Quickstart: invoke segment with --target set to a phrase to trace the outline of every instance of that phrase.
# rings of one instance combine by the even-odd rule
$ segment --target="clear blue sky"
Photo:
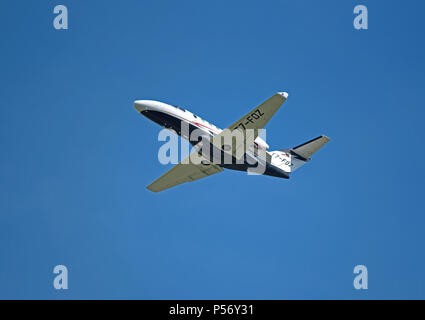
[[[425,298],[425,212],[424,208],[425,70],[425,2],[419,1],[114,1],[2,1],[0,12],[0,113],[0,298],[261,299],[317,299]],[[151,193],[144,188],[168,169],[157,161],[159,127],[136,113],[131,102],[137,99],[153,99],[180,105],[223,128],[276,92],[287,90],[290,98],[268,124],[267,137],[272,150],[291,147],[324,133],[333,139],[289,180],[248,176],[239,172],[226,172],[158,194]],[[353,7],[365,3],[369,10],[369,31],[358,31],[353,28]],[[69,291],[53,290],[53,266],[63,264],[69,268]],[[53,29],[53,6],[64,3],[69,9],[69,31]],[[353,268],[362,263],[369,269],[369,290],[361,292],[353,289]]]

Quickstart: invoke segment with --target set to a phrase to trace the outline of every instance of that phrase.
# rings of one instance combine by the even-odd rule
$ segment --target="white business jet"
[[[223,171],[223,168],[227,169],[250,172],[250,170],[255,173],[255,169],[262,168],[259,172],[264,175],[288,179],[293,172],[309,161],[312,155],[331,139],[323,135],[295,147],[274,151],[269,151],[269,146],[263,139],[258,136],[261,131],[288,97],[287,92],[278,92],[270,98],[224,130],[220,129],[183,108],[152,100],[138,100],[134,102],[134,107],[139,113],[163,127],[171,130],[189,141],[198,151],[201,161],[189,161],[190,156],[179,163],[146,188],[152,191],[159,192],[186,182],[191,182]],[[238,132],[243,139],[232,139],[230,143],[226,144],[226,138]],[[191,142],[191,133],[196,130],[203,133]],[[188,132],[184,133],[182,128],[188,128]],[[206,148],[208,152],[201,150]],[[224,158],[231,161],[223,161]]]

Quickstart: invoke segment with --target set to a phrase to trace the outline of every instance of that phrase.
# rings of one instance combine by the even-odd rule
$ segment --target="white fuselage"
[[[201,130],[208,135],[213,136],[220,133],[222,130],[213,124],[205,120],[189,111],[176,106],[170,105],[162,102],[150,100],[138,100],[133,103],[138,112],[156,122],[162,126],[175,132],[187,140],[190,138],[185,135],[182,135],[181,129],[184,123],[189,126],[191,132],[194,128]],[[266,150],[270,149],[268,145],[264,140],[259,137],[257,137],[254,142],[256,148]]]
[[[176,133],[190,142],[194,146],[198,144],[201,140],[192,139],[192,133],[196,130],[200,130],[202,134],[212,137],[223,131],[221,129],[191,112],[176,106],[170,105],[162,102],[150,100],[136,100],[134,104],[135,109],[141,114],[163,127],[168,129]],[[269,147],[265,141],[258,136],[245,154],[245,160],[242,165],[228,164],[222,164],[221,166],[229,169],[245,171],[251,166],[249,163],[256,163],[256,161],[266,162],[266,168],[264,174],[282,177],[289,178],[288,174],[265,160],[267,157],[271,158],[271,154],[267,151]],[[269,156],[260,159],[257,153],[258,149],[260,149]],[[196,137],[200,137],[199,132],[196,132]],[[254,161],[247,161],[254,158],[258,160]]]

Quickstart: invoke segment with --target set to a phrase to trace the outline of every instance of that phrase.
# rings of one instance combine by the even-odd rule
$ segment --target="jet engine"
[[[259,148],[267,151],[269,148],[269,146],[262,138],[258,137],[254,140],[254,142],[257,146]]]

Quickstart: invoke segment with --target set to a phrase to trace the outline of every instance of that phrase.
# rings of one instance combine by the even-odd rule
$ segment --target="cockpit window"
[[[186,110],[178,106],[174,105],[173,104],[174,107],[183,111],[186,112]]]

